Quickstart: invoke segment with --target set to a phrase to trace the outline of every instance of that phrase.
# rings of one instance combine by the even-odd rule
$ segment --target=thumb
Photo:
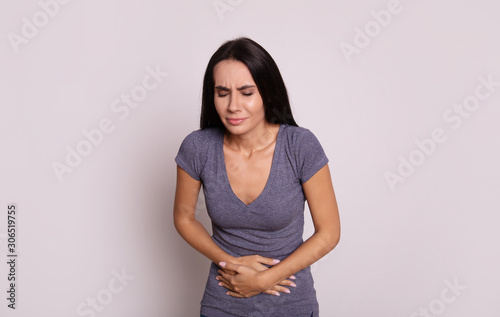
[[[266,264],[272,266],[278,264],[276,263],[280,263],[280,260],[276,259],[269,258],[260,256],[259,258],[259,262],[263,264]]]
[[[230,270],[237,272],[238,272],[238,267],[239,269],[240,265],[231,263],[229,262],[219,262],[219,266],[222,268]]]

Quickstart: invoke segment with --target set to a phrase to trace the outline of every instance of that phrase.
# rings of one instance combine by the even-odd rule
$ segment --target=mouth
[[[235,125],[237,125],[241,123],[247,119],[248,118],[227,118],[227,120],[230,124]]]

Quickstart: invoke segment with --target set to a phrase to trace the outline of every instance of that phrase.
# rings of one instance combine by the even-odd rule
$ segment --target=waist
[[[240,238],[236,240],[233,236],[230,240],[219,234],[211,236],[215,243],[227,253],[233,256],[240,256],[253,255],[257,254],[266,257],[274,258],[282,260],[288,256],[298,248],[303,242],[302,238],[292,240],[284,239],[258,239],[255,241]]]

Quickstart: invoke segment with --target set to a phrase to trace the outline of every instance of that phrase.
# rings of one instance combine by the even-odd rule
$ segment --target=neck
[[[260,125],[249,131],[243,134],[232,134],[225,128],[224,139],[224,144],[230,148],[236,151],[243,153],[247,156],[250,156],[252,153],[263,150],[273,144],[276,140],[279,129],[280,124],[272,124],[265,122],[266,124]]]

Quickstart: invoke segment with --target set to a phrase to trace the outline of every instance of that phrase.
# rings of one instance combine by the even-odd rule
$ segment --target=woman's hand
[[[279,260],[275,260],[270,258],[266,258],[258,255],[253,255],[236,258],[235,263],[226,263],[222,262],[218,265],[223,269],[218,271],[219,275],[215,278],[220,281],[219,285],[225,287],[230,290],[226,294],[236,297],[250,297],[258,294],[262,292],[273,295],[280,296],[279,292],[290,293],[290,290],[284,286],[296,287],[295,283],[289,280],[283,280],[275,285],[270,285],[261,279],[261,275],[258,274],[270,268],[262,264],[273,265],[279,263]],[[291,275],[289,279],[295,279],[295,276]]]
[[[264,271],[269,269],[266,265],[272,266],[278,264],[280,260],[264,257],[259,255],[251,255],[247,256],[243,256],[235,258],[230,262],[234,264],[243,265],[251,267],[260,272]],[[227,273],[232,275],[236,274],[236,272],[223,267],[223,271]],[[289,279],[294,279],[296,278],[293,274]],[[284,284],[285,285],[291,286],[289,282]]]
[[[235,264],[248,266],[260,272],[268,269],[267,265],[272,266],[280,262],[280,260],[265,257],[258,255],[251,255],[247,256],[243,256],[235,258],[231,263]],[[226,268],[227,269],[222,269],[226,272],[230,271]]]

